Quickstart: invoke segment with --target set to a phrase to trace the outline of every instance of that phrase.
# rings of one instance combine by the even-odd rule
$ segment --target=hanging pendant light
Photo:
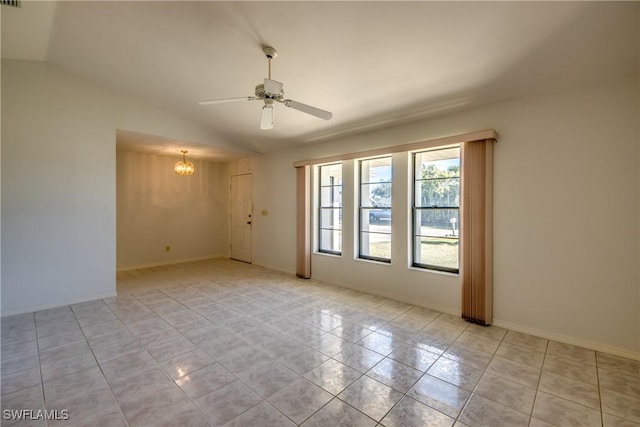
[[[187,150],[181,150],[181,151],[183,155],[183,160],[176,163],[175,168],[175,173],[179,175],[193,175],[195,170],[194,167],[193,163],[189,162],[186,161],[186,156]]]

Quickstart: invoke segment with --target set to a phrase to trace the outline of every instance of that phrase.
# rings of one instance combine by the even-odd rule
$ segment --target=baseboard
[[[636,352],[632,350],[608,345],[575,337],[537,329],[510,322],[494,319],[493,325],[499,327],[548,339],[585,348],[635,360],[640,360],[640,351]],[[379,292],[374,292],[370,289],[365,289],[350,285],[339,283],[326,282],[326,283],[375,295],[401,302],[430,309],[455,316],[461,316],[460,309],[458,308],[445,307],[426,303],[404,300],[391,293]],[[264,267],[273,269],[274,268],[266,266]],[[312,274],[312,281],[314,279]]]
[[[63,302],[56,303],[18,309],[6,311],[1,312],[1,317],[5,317],[22,314],[35,312],[39,311],[71,305],[105,298],[109,298],[117,296],[117,294],[115,291],[112,293],[104,294],[89,298],[85,298],[75,299]]]
[[[454,308],[431,304],[423,303],[419,301],[411,300],[411,301],[403,299],[391,294],[387,294],[383,292],[378,292],[374,293],[369,291],[365,291],[360,289],[355,289],[368,293],[372,293],[372,294],[387,298],[391,300],[400,302],[415,306],[432,310],[442,313],[451,315],[459,317],[461,316],[459,308]]]
[[[540,337],[618,356],[640,361],[640,351],[612,346],[580,338],[547,331],[497,319],[494,319],[493,325],[499,327]],[[113,297],[118,295],[114,292],[87,298],[75,299],[59,303],[24,308],[2,312],[0,316],[4,317],[33,312],[105,298]],[[427,304],[416,304],[416,301],[405,301],[385,292],[373,292],[369,289],[361,289],[355,286],[329,283],[338,286],[380,296],[409,304],[423,307],[456,316],[460,315],[459,310],[448,307],[443,307]],[[179,260],[165,263],[134,266],[122,268],[116,271],[123,271],[188,262],[200,261],[215,258],[229,258],[223,255],[209,255],[211,256]],[[287,271],[283,271],[273,267],[259,264],[254,265],[288,274],[296,275]]]
[[[311,281],[312,279],[318,282],[325,283],[361,292],[386,298],[391,300],[400,302],[419,307],[425,308],[447,314],[456,316],[460,316],[460,308],[448,307],[426,303],[414,300],[408,300],[401,298],[394,293],[374,290],[349,284],[341,283],[336,283],[329,281],[325,281],[314,278],[312,273]]]
[[[252,261],[250,264],[256,266],[264,268],[275,271],[281,273],[296,276],[295,271],[290,271],[284,270],[278,267],[257,263],[256,263]]]
[[[615,355],[622,357],[640,361],[640,351],[634,351],[629,349],[612,346],[571,336],[551,332],[529,327],[514,323],[500,320],[494,318],[493,325],[499,327],[540,337],[593,350]],[[438,311],[444,313],[456,316],[461,316],[459,308],[444,307],[421,302],[404,300],[390,293],[380,292],[373,292],[369,289],[365,289],[350,285],[327,282],[328,283],[346,288],[380,296],[401,302]]]
[[[622,357],[640,361],[640,351],[635,351],[627,349],[608,345],[576,337],[556,333],[529,327],[510,322],[494,319],[493,325],[499,327],[540,337],[593,350],[611,354]]]
[[[169,261],[163,262],[154,262],[143,264],[129,266],[119,267],[116,268],[116,272],[120,272],[140,269],[156,267],[160,266],[176,264],[188,262],[193,262],[206,260],[216,258],[228,258],[228,256],[221,254],[214,254],[201,257],[189,258]]]

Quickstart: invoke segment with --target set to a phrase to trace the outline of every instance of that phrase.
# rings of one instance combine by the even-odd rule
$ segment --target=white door
[[[230,177],[230,258],[250,263],[251,259],[252,231],[252,205],[251,198],[252,174],[244,174],[240,175],[235,175]]]

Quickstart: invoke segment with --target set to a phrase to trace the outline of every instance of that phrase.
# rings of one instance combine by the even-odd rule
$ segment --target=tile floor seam
[[[87,337],[83,328],[80,326],[75,313],[69,305],[71,311],[73,312],[74,317],[79,326],[83,336],[93,356],[97,366],[108,389],[111,396],[116,403],[120,414],[122,415],[122,418],[129,427],[130,425],[129,421],[125,415],[119,401],[116,397],[112,389],[111,385],[107,379],[104,373],[101,365],[98,361],[96,355],[95,357],[94,349],[89,345]],[[43,386],[44,389],[44,383]]]
[[[201,410],[189,396],[178,386],[173,378],[171,378],[159,364],[157,360],[148,352],[148,349],[143,349],[145,350],[140,351],[148,354],[151,359],[155,363],[157,368],[164,373],[169,381],[179,389],[181,393],[185,396],[202,417],[211,425],[208,420],[208,419]],[[101,366],[96,357],[96,362],[111,394],[114,399],[118,404],[118,407],[127,425],[130,425],[129,420],[125,415],[122,409],[120,402],[115,395],[109,382],[106,378]],[[113,313],[113,311],[109,305],[105,304],[116,317],[118,317],[116,313]],[[129,330],[135,337],[137,343],[139,343],[137,336],[130,330]],[[149,308],[143,302],[138,300],[142,304]],[[184,338],[189,339],[181,334]],[[92,352],[93,354],[93,350],[90,346]],[[125,323],[125,327],[127,326]],[[83,334],[84,336],[84,329]],[[95,353],[94,356],[95,359]]]
[[[148,349],[145,349],[144,352],[147,353],[156,365],[158,369],[162,371],[167,377],[180,391],[189,401],[195,409],[203,418],[211,426],[213,426],[206,415],[202,411],[200,407],[195,403],[193,399],[184,392],[177,384],[173,378],[171,378],[159,364],[157,360],[148,352]],[[179,334],[193,344],[197,349],[198,347],[188,338],[181,333]],[[139,299],[138,301],[150,310],[153,311],[141,301]],[[214,363],[219,363],[215,358],[211,358],[216,362]],[[108,386],[111,391],[111,385],[107,382]],[[129,421],[124,415],[123,416],[126,420],[128,424]],[[138,337],[134,334],[136,337],[136,342],[138,342]],[[162,318],[158,314],[154,312],[158,317]],[[207,368],[203,367],[198,370]],[[181,378],[185,376],[190,374],[183,375]],[[238,380],[237,376],[235,380]],[[132,334],[134,332],[130,331]],[[115,399],[115,394],[113,398]],[[120,403],[118,405],[120,408]],[[120,402],[117,399],[116,401]],[[171,326],[174,330],[173,326]],[[238,416],[240,415],[242,414],[238,414]],[[102,373],[102,367],[101,370]],[[230,374],[233,375],[233,373]],[[106,376],[105,379],[106,382]],[[135,299],[135,294],[134,297]],[[212,365],[207,365],[210,366]],[[104,372],[103,375],[104,377]],[[113,395],[113,391],[112,392]]]
[[[477,388],[481,380],[485,374],[488,367],[491,362],[494,358],[496,353],[499,347],[499,345],[493,353],[492,352],[491,358],[483,370],[482,374],[471,392],[471,393],[465,404],[456,417],[455,420],[454,424],[458,422],[459,418],[463,413],[467,406],[468,406],[471,399],[475,394]],[[503,342],[505,334],[501,340],[500,341],[500,345]],[[499,403],[501,402],[493,402],[501,404]],[[488,399],[493,401],[493,400],[488,398]]]
[[[469,326],[467,325],[463,329],[450,344],[446,347],[435,361],[431,365],[429,369],[434,365],[442,358],[446,358],[444,355],[451,346],[457,339]],[[470,394],[462,408],[459,410],[454,420],[454,424],[457,423],[459,418],[468,404],[471,398],[472,394]],[[428,373],[428,368],[421,377],[421,378],[427,375],[429,375],[434,378],[438,378],[434,376],[429,374]],[[456,387],[458,387],[457,385],[449,382],[445,380],[441,380]],[[436,317],[434,321],[438,318],[442,315],[442,313]],[[432,409],[437,410],[437,407]]]
[[[44,378],[42,370],[42,365],[40,361],[40,352],[38,338],[38,330],[35,317],[35,312],[32,313],[34,326],[34,331],[36,346],[36,351],[38,362],[38,367],[40,378],[40,392],[42,399],[43,405],[43,409],[47,410],[47,405],[45,393],[44,388]],[[44,423],[48,425],[48,421],[46,419]]]
[[[484,375],[487,371],[487,369],[491,362],[496,356],[497,351],[504,341],[508,333],[508,330],[502,337],[499,341],[500,343],[496,348],[492,354],[491,358],[483,370],[481,375],[463,406],[457,414],[455,418],[454,425],[458,422],[460,418],[469,404],[473,396],[476,395],[476,390],[478,386],[480,381]],[[449,346],[447,349],[451,347],[456,341],[470,326],[468,324],[463,330]],[[445,357],[446,349],[442,354],[431,366],[436,363],[441,357]],[[532,405],[531,412],[529,415],[529,424],[531,421],[534,403]],[[504,406],[503,404],[492,399],[488,398],[487,399]],[[425,375],[429,374],[425,370]]]
[[[235,380],[240,382],[252,391],[262,398],[262,402],[266,402],[268,404],[275,410],[277,411],[295,424],[297,424],[297,423],[276,407],[270,403],[267,399],[263,398],[262,397],[255,389],[251,387],[251,385],[245,382],[239,375],[232,372],[229,373],[235,378]],[[249,411],[259,405],[261,402],[260,402],[248,408],[244,411],[238,414],[234,418],[234,419]],[[278,361],[277,359],[273,359],[274,362],[279,364],[285,368],[290,369],[285,365]],[[192,402],[196,408],[200,411],[200,409],[192,400]],[[185,337],[188,340],[193,344],[195,345],[189,338]],[[216,363],[220,363],[217,359],[213,358],[214,359]],[[303,376],[296,373],[296,375],[301,376],[299,377],[304,378]],[[190,310],[193,310],[189,307],[186,307]],[[208,422],[208,419],[205,415],[205,420],[206,418]],[[221,364],[221,365],[224,369],[224,365]],[[194,373],[198,371],[197,370],[192,372]],[[201,368],[199,369],[205,369],[205,367]],[[311,347],[306,346],[310,349]],[[198,348],[197,346],[196,344],[196,348]],[[190,400],[189,396],[187,396]]]
[[[536,391],[532,405],[529,423],[530,423],[533,418],[533,414],[535,410],[536,404],[540,390],[539,389],[544,369],[544,364],[546,360],[547,352],[549,343],[547,340],[547,344],[545,348],[545,355],[544,355],[542,363],[538,377],[536,385]]]
[[[376,425],[380,425],[385,416],[397,405],[397,401],[393,406],[385,415],[380,418],[380,421],[378,421],[369,415],[363,412],[359,409],[355,407],[348,402],[344,400],[339,398],[336,394],[333,399],[332,399],[323,406],[326,406],[332,401],[336,399],[367,417],[376,423]],[[402,401],[402,398],[398,400],[398,403],[401,399]]]
[[[600,371],[598,365],[598,360],[597,353],[595,353],[595,360],[596,378],[598,390],[599,403],[600,413],[601,425],[604,426],[604,410],[602,400],[602,391],[600,383]]]

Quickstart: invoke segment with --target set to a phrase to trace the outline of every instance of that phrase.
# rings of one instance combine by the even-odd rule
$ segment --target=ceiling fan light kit
[[[255,96],[222,99],[203,101],[199,102],[200,105],[208,105],[232,102],[261,100],[265,104],[262,109],[262,115],[260,125],[260,129],[266,130],[274,128],[274,103],[277,102],[283,104],[288,107],[325,120],[332,119],[332,113],[328,111],[307,105],[299,102],[284,98],[283,83],[271,79],[271,60],[277,57],[277,52],[273,47],[265,46],[263,51],[268,60],[268,78],[265,78],[263,84],[258,84],[255,88]]]
[[[265,102],[265,106],[263,106],[262,111],[262,115],[261,120],[260,129],[266,130],[274,128],[274,114],[273,101],[270,103]]]

